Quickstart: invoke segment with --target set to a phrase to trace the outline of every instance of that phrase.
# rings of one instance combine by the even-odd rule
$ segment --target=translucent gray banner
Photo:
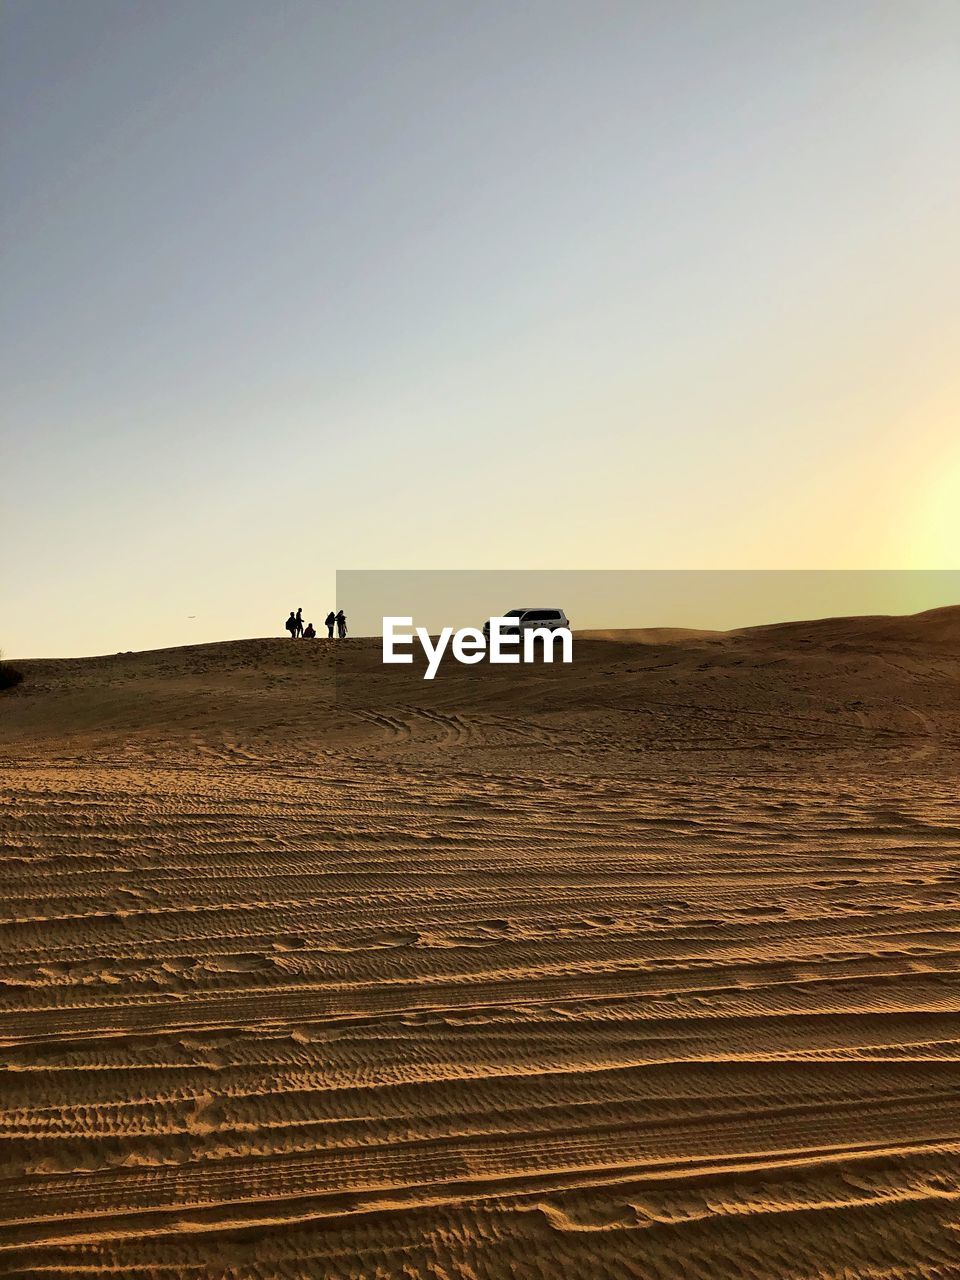
[[[382,639],[384,617],[411,619],[404,629],[436,637],[446,629],[479,628],[489,619],[523,610],[562,610],[574,634],[572,665],[538,663],[537,676],[551,688],[567,678],[588,650],[594,663],[603,659],[596,646],[631,639],[646,646],[682,642],[688,630],[690,643],[708,644],[710,634],[818,619],[911,615],[960,602],[960,571],[871,571],[441,570],[342,570],[337,572],[337,607],[344,612],[351,642],[337,661],[337,697],[365,703],[406,700],[423,696],[428,657],[415,637],[406,649],[414,660],[407,666],[383,666]],[[485,687],[503,697],[504,681],[522,682],[531,672],[524,666],[490,668],[488,655],[469,668],[454,660],[450,636],[442,662],[435,663],[435,686],[446,685],[448,696],[483,701]],[[885,643],[883,628],[861,628],[864,647]]]

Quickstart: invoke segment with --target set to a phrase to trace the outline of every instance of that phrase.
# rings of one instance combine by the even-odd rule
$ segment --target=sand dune
[[[572,668],[445,668],[431,684],[414,669],[381,667],[378,643],[254,640],[100,658],[25,662],[26,684],[0,699],[2,1156],[0,1274],[16,1276],[427,1278],[594,1277],[883,1280],[960,1276],[960,860],[960,609],[901,619],[838,619],[737,632],[583,633]]]

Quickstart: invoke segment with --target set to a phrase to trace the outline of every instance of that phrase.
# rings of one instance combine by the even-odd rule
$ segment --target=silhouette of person
[[[328,638],[333,638],[334,634],[334,629],[337,619],[333,611],[330,611],[325,619],[325,624],[328,630]]]
[[[304,625],[302,619],[302,607],[297,609],[295,616],[296,628],[296,633],[297,637],[302,637],[304,628]]]
[[[316,637],[316,632],[312,623],[308,623],[303,632],[303,638],[312,639]]]
[[[296,617],[293,611],[291,611],[285,624],[285,627],[292,638],[296,638],[297,624]]]
[[[347,630],[346,618],[342,610],[339,610],[336,616],[338,638],[346,638]]]

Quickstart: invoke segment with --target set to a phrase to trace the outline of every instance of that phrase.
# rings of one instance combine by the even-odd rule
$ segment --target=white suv
[[[517,627],[502,627],[502,634],[519,634],[522,630],[541,629],[552,631],[571,627],[564,610],[556,608],[534,608],[532,609],[514,609],[506,612],[502,617],[518,619]],[[483,626],[484,637],[489,637],[490,624],[488,620]]]

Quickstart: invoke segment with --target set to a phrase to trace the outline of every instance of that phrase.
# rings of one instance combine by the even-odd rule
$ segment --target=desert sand
[[[23,662],[25,685],[0,697],[2,1156],[0,1274],[11,1276],[384,1280],[635,1277],[645,1280],[896,1280],[960,1276],[960,804],[960,609],[907,618],[825,620],[723,634],[671,631],[579,634],[572,668],[445,667],[431,685],[409,668],[382,668],[377,641],[254,640],[88,659]]]

